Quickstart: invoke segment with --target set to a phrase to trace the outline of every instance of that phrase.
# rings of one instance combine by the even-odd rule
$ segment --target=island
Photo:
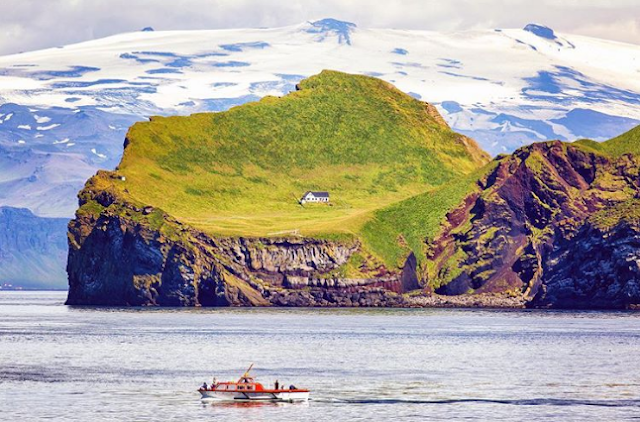
[[[424,306],[586,308],[636,308],[640,302],[640,127],[603,143],[586,140],[569,143],[556,141],[538,142],[492,160],[472,139],[452,131],[433,105],[419,100],[374,77],[326,71],[301,81],[294,91],[282,97],[269,97],[222,112],[193,114],[185,117],[155,117],[131,127],[125,140],[123,157],[115,171],[98,171],[79,194],[79,208],[69,226],[68,304],[128,306],[333,306],[419,307]],[[314,191],[328,200],[302,201],[300,196]]]

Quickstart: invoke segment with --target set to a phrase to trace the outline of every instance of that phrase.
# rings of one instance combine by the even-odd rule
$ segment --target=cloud
[[[527,0],[388,0],[380,3],[364,0],[185,0],[4,0],[0,20],[0,55],[73,43],[141,29],[150,25],[158,30],[201,29],[284,26],[326,17],[332,17],[353,22],[362,27],[418,29],[446,31],[486,28],[504,28],[521,27],[530,22],[545,24],[560,32],[580,34],[640,44],[640,3],[636,0],[538,0],[534,2]]]

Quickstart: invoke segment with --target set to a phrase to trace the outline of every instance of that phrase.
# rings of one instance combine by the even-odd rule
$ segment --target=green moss
[[[624,221],[634,224],[640,223],[640,199],[636,198],[633,198],[609,208],[597,212],[589,218],[589,222],[603,231],[609,230],[618,224]]]
[[[350,257],[346,264],[341,267],[338,271],[338,276],[342,278],[368,278],[373,276],[370,274],[366,271],[367,267],[375,267],[375,263],[371,263],[371,257],[366,256],[360,252],[354,252]]]
[[[90,200],[83,204],[78,211],[79,215],[91,215],[97,218],[102,212],[106,208],[94,200]]]
[[[492,240],[495,236],[495,234],[499,231],[499,227],[494,227],[492,226],[487,229],[484,233],[482,233],[478,239],[478,243],[485,244]]]
[[[604,148],[602,143],[588,139],[581,139],[572,143],[572,146],[588,152],[602,153],[605,152]]]
[[[546,159],[537,151],[535,151],[527,157],[526,162],[527,167],[535,173],[538,174],[542,173],[547,166]]]
[[[429,278],[429,284],[434,290],[451,282],[463,272],[462,262],[466,259],[467,256],[461,248],[457,248],[451,256],[450,255],[444,264],[440,266],[441,269],[435,277]]]

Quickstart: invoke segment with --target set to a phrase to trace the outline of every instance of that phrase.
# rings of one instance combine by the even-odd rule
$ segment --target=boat
[[[266,388],[260,383],[256,382],[250,374],[253,364],[249,368],[237,381],[219,382],[215,380],[210,386],[204,385],[198,389],[203,399],[246,401],[292,402],[301,402],[309,400],[310,390],[297,388],[292,385],[288,387],[277,385],[272,389]]]

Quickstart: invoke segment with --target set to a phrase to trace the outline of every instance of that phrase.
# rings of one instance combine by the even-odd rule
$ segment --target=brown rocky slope
[[[448,214],[446,227],[429,245],[430,271],[425,271],[424,277],[431,289],[439,294],[452,295],[506,292],[522,297],[529,306],[571,308],[628,308],[640,304],[640,240],[638,226],[640,214],[636,211],[640,182],[638,174],[640,161],[632,155],[610,156],[582,146],[555,142],[544,142],[522,148],[510,156],[499,159],[496,166],[479,182],[476,191],[469,194],[462,205]]]

